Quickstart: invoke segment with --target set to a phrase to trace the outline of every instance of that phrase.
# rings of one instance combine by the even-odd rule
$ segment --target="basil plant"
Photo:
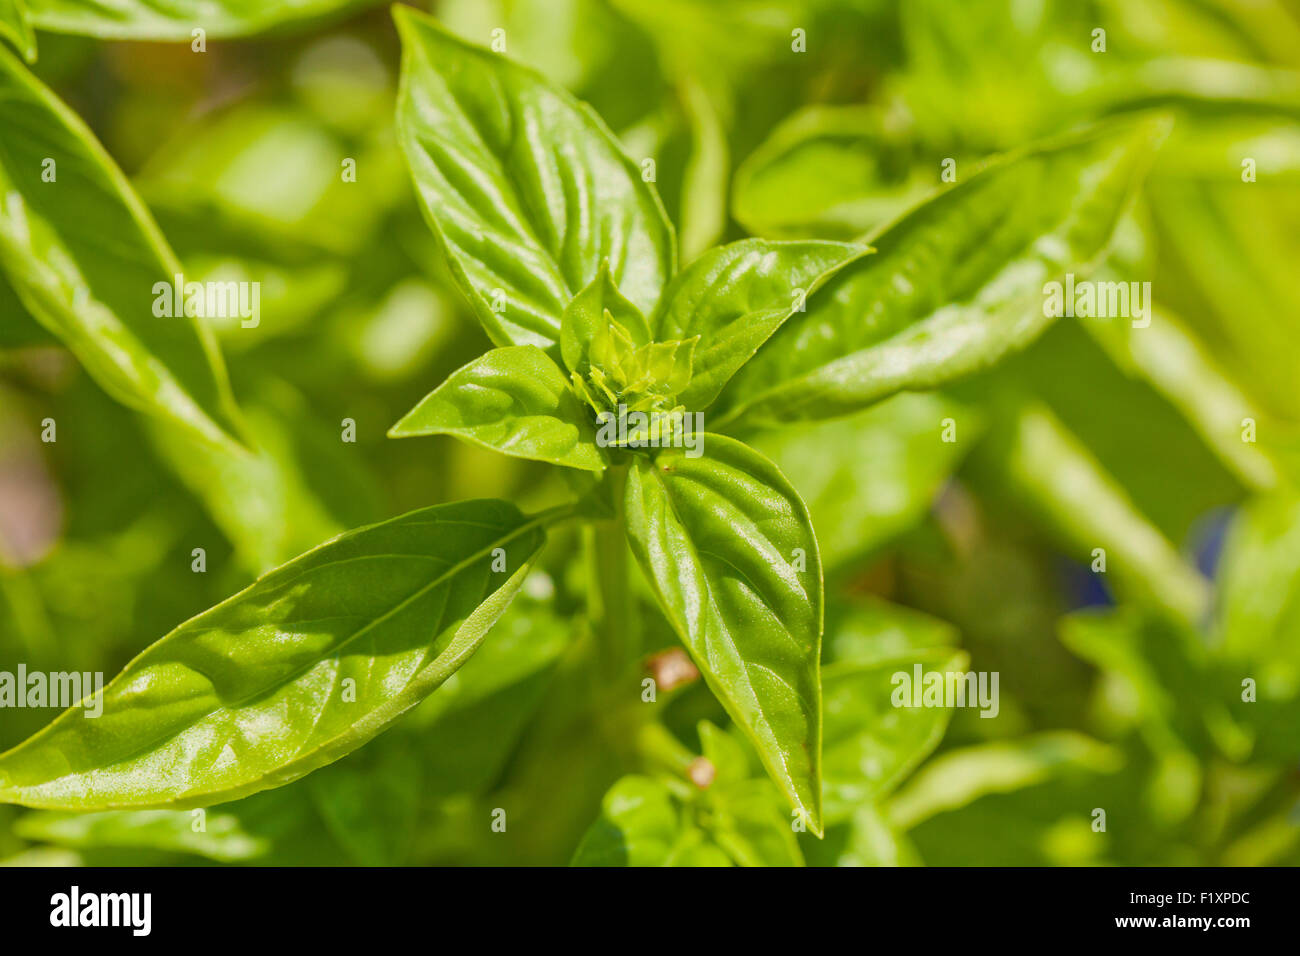
[[[311,502],[312,471],[284,472],[285,422],[304,411],[283,389],[242,386],[238,328],[222,330],[185,305],[181,278],[204,229],[187,229],[166,165],[127,179],[87,125],[12,52],[0,49],[0,291],[14,332],[63,345],[101,390],[146,420],[149,446],[205,504],[256,579],[152,642],[103,687],[0,755],[0,802],[32,809],[15,832],[64,846],[147,846],[232,862],[256,858],[290,830],[323,822],[358,862],[394,861],[421,813],[446,822],[425,856],[487,860],[444,834],[544,829],[572,803],[585,815],[562,845],[535,854],[582,864],[801,865],[831,833],[841,860],[907,862],[903,828],[929,815],[923,782],[889,799],[941,741],[950,711],[891,709],[891,674],[914,667],[964,670],[967,658],[931,618],[884,606],[872,633],[899,629],[908,639],[855,654],[852,622],[828,627],[823,560],[853,550],[854,519],[816,521],[802,496],[809,467],[856,442],[853,421],[902,393],[922,394],[922,428],[936,436],[966,381],[1032,345],[1056,320],[1042,305],[1045,282],[1100,269],[1169,128],[1168,116],[1135,110],[1016,147],[891,210],[889,218],[840,238],[741,238],[710,246],[723,232],[694,217],[675,232],[651,160],[628,152],[597,112],[546,75],[400,4],[392,9],[402,50],[392,166],[358,164],[358,174],[414,183],[385,199],[403,247],[462,296],[489,340],[388,426],[394,456],[451,455],[448,439],[538,465],[532,493],[436,503],[344,531]],[[74,0],[0,1],[0,30],[29,59],[38,55],[33,31],[190,42],[190,3],[125,3],[112,15]],[[349,235],[368,213],[336,202],[300,242],[294,276],[328,261],[358,264],[353,283],[401,255],[373,224],[362,235],[384,253],[368,259]],[[240,36],[359,5],[319,0],[313,3],[213,4],[211,37]],[[1081,734],[1029,738],[1021,759],[1035,765],[1106,763],[1109,751]],[[1154,602],[1194,616],[1204,596],[1173,574]],[[669,703],[693,694],[691,706],[670,719]]]

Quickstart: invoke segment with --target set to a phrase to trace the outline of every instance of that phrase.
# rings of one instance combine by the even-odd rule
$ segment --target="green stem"
[[[608,679],[621,678],[628,673],[640,653],[640,632],[635,600],[629,581],[630,565],[624,518],[621,505],[622,485],[626,477],[625,469],[620,468],[610,474],[617,512],[613,519],[591,522],[584,529],[584,541],[590,584],[588,607],[592,626],[598,641],[601,674]]]

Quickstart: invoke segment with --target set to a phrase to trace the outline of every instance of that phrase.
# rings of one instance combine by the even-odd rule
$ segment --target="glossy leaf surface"
[[[728,381],[793,312],[804,310],[808,298],[841,268],[867,254],[866,247],[830,242],[772,242],[751,238],[708,250],[669,283],[652,323],[657,340],[685,339],[699,334],[690,386],[678,397],[688,410],[701,410],[709,406]]]
[[[595,277],[606,258],[617,287],[644,312],[650,312],[675,265],[674,238],[657,195],[594,112],[531,70],[453,37],[430,19],[403,6],[394,12],[403,44],[402,84],[398,106],[399,134],[427,220],[441,241],[458,281],[495,343],[551,345],[559,338],[561,314],[571,298]]]
[[[576,398],[558,365],[537,346],[514,346],[494,349],[453,373],[444,383],[426,397],[388,432],[392,438],[442,434],[452,435],[512,456],[545,461],[589,471],[602,471],[606,464],[605,452],[596,444],[591,411]]]
[[[117,39],[175,41],[191,42],[195,27],[202,27],[210,37],[234,37],[252,35],[284,26],[324,19],[376,4],[379,0],[26,0],[33,24],[41,30]]]
[[[242,592],[184,624],[138,656],[102,692],[102,715],[91,718],[75,706],[27,741],[0,756],[0,799],[36,807],[83,809],[212,804],[290,782],[362,745],[447,679],[469,658],[507,605],[543,541],[540,518],[527,518],[509,503],[485,499],[429,508],[343,535],[269,573]]]
[[[902,389],[928,389],[992,365],[1008,352],[1024,347],[1052,321],[1044,306],[1044,284],[1069,272],[1084,273],[1105,250],[1113,230],[1167,130],[1167,123],[1157,119],[1100,127],[1008,157],[914,209],[870,239],[878,254],[840,273],[803,313],[787,324],[737,376],[725,396],[727,419],[742,416],[747,425],[845,415]]]
[[[678,449],[663,450],[655,459],[639,458],[629,473],[625,497],[628,531],[632,547],[664,611],[719,701],[752,741],[766,768],[794,806],[807,814],[811,829],[820,830],[821,701],[818,675],[822,618],[821,565],[807,510],[792,487],[771,462],[739,442],[709,433],[703,437],[704,457],[690,458]]]

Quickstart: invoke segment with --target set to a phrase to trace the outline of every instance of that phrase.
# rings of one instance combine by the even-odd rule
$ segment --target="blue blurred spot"
[[[1060,564],[1063,587],[1068,606],[1073,610],[1089,607],[1107,607],[1115,605],[1115,601],[1104,583],[1105,574],[1093,572],[1090,566],[1066,559],[1061,559]]]
[[[1196,521],[1189,532],[1186,547],[1194,556],[1196,566],[1201,573],[1211,580],[1215,579],[1228,529],[1237,510],[1235,506],[1212,509]]]

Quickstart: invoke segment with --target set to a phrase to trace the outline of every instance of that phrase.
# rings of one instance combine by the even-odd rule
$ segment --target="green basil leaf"
[[[190,316],[159,318],[153,314],[159,282],[170,292],[173,280],[182,270],[144,206],[85,124],[8,52],[0,47],[0,264],[29,313],[64,341],[102,388],[127,405],[169,418],[217,443],[241,432],[223,363],[210,332]]]
[[[919,664],[923,673],[965,672],[969,659],[963,653],[940,649],[868,664],[844,663],[825,667],[822,682],[824,717],[823,799],[827,825],[848,820],[859,805],[875,803],[891,791],[938,746],[953,713],[949,707],[897,706],[894,702],[895,695],[911,687],[919,695],[923,688],[915,687],[915,667]],[[895,683],[896,674],[906,674],[908,684]]]
[[[603,261],[595,279],[574,297],[562,314],[560,337],[561,353],[564,363],[571,372],[584,374],[592,364],[609,372],[608,358],[600,354],[610,347],[604,340],[610,335],[609,319],[617,322],[629,335],[634,346],[644,346],[650,342],[651,334],[646,320],[640,311],[620,293],[610,276],[607,261]]]
[[[1161,118],[1108,124],[1014,154],[916,208],[871,239],[879,254],[839,273],[806,312],[789,321],[737,375],[724,395],[724,422],[739,417],[749,426],[845,415],[899,391],[931,388],[994,364],[1007,353],[1027,345],[1053,320],[1045,314],[1043,285],[1068,271],[1083,274],[1105,251],[1115,225],[1168,129]]]
[[[663,609],[722,706],[754,744],[766,769],[794,806],[804,812],[813,831],[821,832],[821,713],[819,663],[823,605],[821,564],[808,513],[792,486],[770,462],[740,442],[708,433],[703,442],[703,457],[691,458],[679,449],[663,450],[655,459],[639,458],[629,472],[625,494],[628,534],[633,549]]]
[[[37,53],[35,37],[26,6],[25,0],[0,0],[0,37],[8,37],[29,63],[35,62]]]
[[[288,783],[364,744],[453,674],[472,654],[513,596],[544,540],[541,517],[528,518],[504,501],[477,500],[428,508],[344,534],[260,578],[247,589],[184,624],[139,655],[101,692],[99,717],[88,717],[78,705],[33,737],[0,756],[0,801],[39,807],[78,810],[212,804]]]
[[[737,783],[711,786],[707,795],[711,812],[708,825],[709,836],[737,865],[749,867],[773,866],[800,867],[805,865],[795,833],[785,813],[780,794],[768,779],[752,779]]]
[[[601,814],[584,836],[571,860],[571,866],[631,867],[638,866],[673,867],[727,867],[732,865],[731,860],[706,832],[685,819],[666,783],[643,776],[629,775],[618,780],[603,797]]]
[[[110,3],[81,0],[26,0],[32,22],[38,29],[54,32],[87,35],[101,38],[190,42],[196,26],[204,29],[208,37],[235,37],[261,33],[283,25],[295,25],[331,17],[374,4],[379,0],[114,0]]]
[[[591,414],[574,395],[560,368],[537,346],[514,346],[494,349],[455,372],[388,431],[391,438],[441,434],[453,435],[505,454],[599,472],[608,464],[605,451],[596,444]]]
[[[805,300],[841,268],[871,252],[864,246],[827,242],[775,242],[749,238],[707,251],[671,281],[651,322],[656,340],[684,339],[698,334],[701,338],[695,352],[691,382],[679,398],[688,410],[701,410],[710,405],[727,382],[792,313],[805,307]]]
[[[403,6],[393,10],[403,44],[402,80],[398,104],[399,139],[409,163],[425,216],[448,256],[453,273],[495,343],[550,345],[559,338],[561,314],[572,297],[591,282],[606,258],[617,287],[644,313],[650,313],[675,265],[674,236],[657,195],[594,112],[533,71],[449,35],[431,19]]]
[[[603,798],[601,815],[582,839],[571,861],[572,866],[666,866],[670,856],[681,835],[681,820],[668,788],[663,782],[640,776],[626,776],[614,784]]]

